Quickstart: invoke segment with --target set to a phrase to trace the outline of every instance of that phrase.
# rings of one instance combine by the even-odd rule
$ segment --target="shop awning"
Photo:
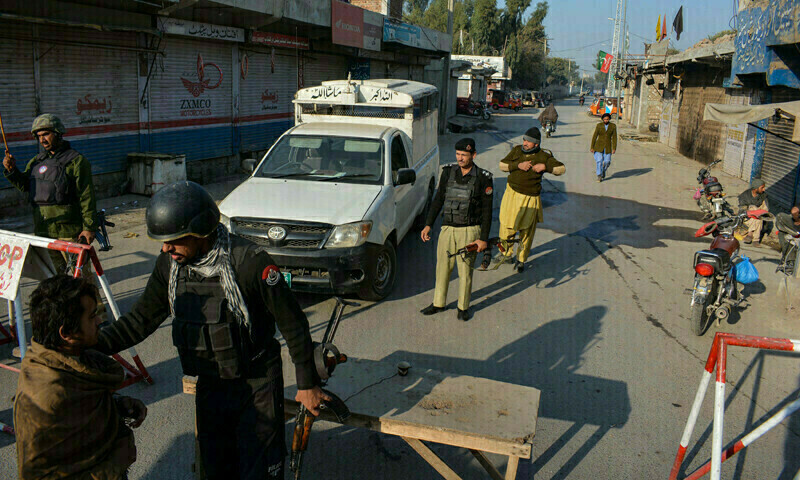
[[[800,112],[800,101],[787,102],[756,105],[736,105],[713,103],[706,103],[703,120],[712,120],[727,124],[734,124],[753,123],[779,114],[783,118],[795,118],[795,123],[791,141],[794,142],[800,142],[800,121],[796,120]]]

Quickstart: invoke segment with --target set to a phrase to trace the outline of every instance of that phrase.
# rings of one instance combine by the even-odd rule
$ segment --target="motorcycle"
[[[698,172],[697,180],[700,185],[697,188],[693,197],[696,201],[699,208],[704,214],[704,218],[714,219],[724,214],[733,215],[734,211],[725,198],[725,194],[722,187],[716,176],[711,176],[710,171],[711,168],[722,161],[722,158],[713,162]]]
[[[552,122],[546,121],[544,125],[544,129],[546,134],[546,137],[551,137],[552,133],[555,132],[555,126]]]
[[[700,337],[706,329],[709,318],[716,317],[717,325],[731,316],[732,310],[740,305],[743,300],[740,286],[736,277],[736,266],[741,260],[739,256],[739,242],[734,236],[734,232],[748,217],[767,221],[771,221],[775,218],[765,210],[751,210],[742,212],[736,215],[719,217],[714,221],[707,223],[694,234],[698,238],[711,234],[714,238],[708,249],[695,252],[693,267],[695,272],[691,301],[691,313],[690,324],[692,332]]]
[[[476,106],[476,109],[479,113],[475,115],[480,117],[484,120],[489,120],[492,115],[489,108],[487,107],[486,102],[481,101],[479,102],[474,102]]]
[[[582,95],[579,99],[579,102],[580,106],[583,106],[585,101],[585,99]]]

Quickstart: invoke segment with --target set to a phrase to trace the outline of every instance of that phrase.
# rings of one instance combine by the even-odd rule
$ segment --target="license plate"
[[[292,277],[291,272],[281,272],[287,285],[287,286],[291,288],[291,279]]]

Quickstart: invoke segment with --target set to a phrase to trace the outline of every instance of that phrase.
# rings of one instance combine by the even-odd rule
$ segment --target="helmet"
[[[164,242],[178,239],[187,236],[206,237],[215,231],[220,221],[220,212],[215,202],[209,193],[198,184],[190,181],[182,181],[165,186],[153,195],[147,208],[146,213],[147,234],[151,239]]]
[[[34,134],[39,131],[44,130],[50,130],[55,132],[60,135],[65,134],[65,128],[61,120],[56,116],[52,114],[42,114],[34,119],[31,129],[31,133]]]

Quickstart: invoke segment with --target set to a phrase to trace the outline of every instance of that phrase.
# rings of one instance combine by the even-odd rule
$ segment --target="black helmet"
[[[151,239],[164,242],[178,239],[186,236],[205,237],[214,232],[219,224],[220,214],[218,207],[211,196],[203,187],[196,183],[188,181],[182,181],[165,186],[152,197],[146,212],[147,233]]]

